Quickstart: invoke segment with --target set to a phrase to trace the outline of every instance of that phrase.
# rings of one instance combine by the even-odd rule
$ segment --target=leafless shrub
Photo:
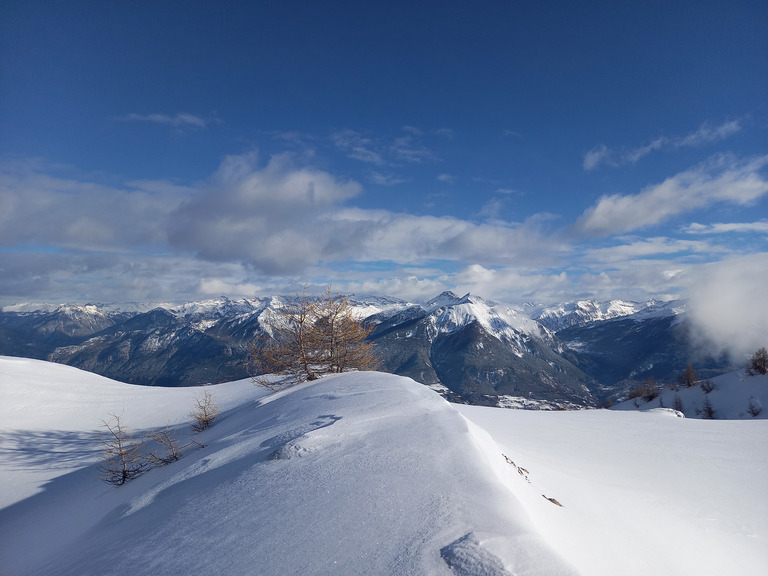
[[[313,298],[306,295],[306,291],[278,308],[273,316],[265,315],[264,320],[267,333],[259,336],[250,344],[250,366],[256,383],[271,389],[276,389],[274,381],[258,376],[265,374],[287,374],[297,382],[316,379],[327,373],[338,373],[350,370],[374,370],[378,365],[378,360],[373,351],[372,344],[366,339],[374,327],[353,317],[351,308],[346,298],[339,295],[332,295],[329,288],[321,298]]]
[[[708,380],[701,381],[700,386],[702,390],[705,394],[708,394],[717,388],[716,387],[715,385],[712,381],[707,379]]]
[[[692,365],[688,363],[685,370],[678,376],[678,380],[680,384],[687,387],[691,387],[695,385],[698,380],[698,376],[695,370]]]
[[[633,399],[642,398],[645,402],[649,402],[658,396],[660,392],[653,376],[649,376],[644,383],[629,391],[628,399]],[[634,403],[637,407],[637,402]]]
[[[182,455],[182,451],[190,446],[204,447],[196,438],[185,444],[181,444],[178,440],[174,431],[167,424],[164,429],[151,432],[147,434],[148,438],[156,443],[159,448],[163,449],[163,453],[159,454],[154,451],[150,451],[147,455],[147,460],[153,464],[160,465],[168,464],[178,460]]]
[[[768,371],[768,352],[765,347],[762,347],[756,351],[750,359],[747,369],[747,375],[766,374]]]
[[[680,396],[676,393],[674,397],[674,402],[673,407],[675,410],[680,412],[684,412],[684,406]]]
[[[760,401],[750,396],[747,409],[747,413],[749,413],[753,418],[758,416],[762,412],[762,407]]]
[[[140,475],[149,467],[149,463],[143,453],[144,442],[136,440],[129,432],[121,420],[121,416],[111,413],[110,420],[102,420],[104,432],[99,434],[104,453],[102,461],[99,467],[99,471],[104,481],[115,486],[119,486]]]
[[[219,413],[219,408],[215,405],[212,393],[208,390],[204,390],[203,397],[196,397],[196,407],[188,414],[192,419],[192,429],[196,432],[201,432],[207,429],[213,422]]]
[[[702,410],[701,409],[702,418],[707,419],[716,419],[716,412],[713,408],[708,396],[704,396],[704,402]]]

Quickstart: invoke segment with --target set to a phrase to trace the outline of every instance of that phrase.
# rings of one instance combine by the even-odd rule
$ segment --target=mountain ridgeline
[[[691,345],[682,303],[582,301],[559,306],[509,305],[489,302],[471,294],[461,297],[447,291],[427,303],[417,304],[391,298],[348,298],[354,314],[376,326],[370,336],[384,371],[406,376],[436,389],[453,402],[555,409],[597,405],[607,399],[621,399],[630,388],[652,375],[658,382],[673,381],[688,362],[694,362],[702,377],[714,376],[729,368],[728,358],[700,357]],[[191,386],[235,380],[249,376],[247,365],[249,343],[265,330],[261,315],[282,303],[279,296],[244,300],[219,299],[181,305],[129,310],[101,306],[13,307],[0,310],[0,355],[23,356],[67,364],[125,382],[159,386]]]

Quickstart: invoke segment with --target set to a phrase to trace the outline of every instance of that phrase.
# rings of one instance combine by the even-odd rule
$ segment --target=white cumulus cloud
[[[171,219],[170,243],[177,250],[194,252],[200,258],[215,261],[244,261],[266,274],[295,273],[324,258],[333,258],[343,247],[333,245],[331,236],[321,222],[340,207],[344,201],[358,195],[363,188],[356,182],[338,180],[323,170],[295,166],[289,154],[273,156],[264,167],[259,166],[257,153],[228,157],[203,189],[191,200],[180,206]]]
[[[601,197],[596,205],[586,210],[577,223],[577,228],[589,235],[601,235],[623,233],[658,224],[675,215],[712,205],[717,202],[747,205],[768,193],[768,181],[761,172],[768,162],[768,155],[741,162],[729,155],[713,157],[707,162],[669,178],[634,195],[611,195]]]

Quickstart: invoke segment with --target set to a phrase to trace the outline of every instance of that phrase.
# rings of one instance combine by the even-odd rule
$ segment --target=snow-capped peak
[[[602,321],[625,317],[644,318],[651,316],[668,316],[681,313],[684,309],[684,304],[680,301],[662,302],[651,299],[643,302],[618,300],[601,301],[593,300],[582,300],[547,306],[529,304],[525,306],[531,317],[555,332],[573,326],[582,326],[593,322]]]
[[[507,305],[490,302],[469,293],[461,297],[451,292],[444,292],[435,298],[427,302],[423,307],[433,318],[434,329],[439,333],[449,333],[476,322],[488,333],[500,340],[518,340],[520,333],[545,340],[550,336],[547,330],[537,322],[524,314]]]
[[[387,313],[393,313],[413,305],[403,300],[391,297],[367,296],[363,296],[359,297],[354,294],[347,296],[347,301],[351,308],[353,316],[360,319],[365,319],[378,314]]]
[[[244,313],[249,313],[260,307],[261,300],[256,299],[252,300],[246,299],[232,300],[223,296],[218,298],[201,301],[182,304],[164,308],[176,316],[185,318],[202,317],[208,318],[211,317],[217,318],[227,315],[236,315]]]
[[[451,291],[445,291],[425,303],[424,308],[428,311],[432,312],[440,308],[454,306],[458,304],[464,303],[469,301],[470,295],[469,293],[462,297],[460,297]]]

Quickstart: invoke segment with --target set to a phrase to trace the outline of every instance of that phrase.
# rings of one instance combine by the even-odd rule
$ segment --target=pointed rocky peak
[[[449,290],[443,292],[434,298],[433,298],[425,304],[430,305],[436,304],[441,302],[454,301],[459,300],[459,297],[453,292]]]
[[[136,315],[121,325],[126,330],[140,330],[160,328],[165,328],[178,323],[179,319],[169,311],[161,307],[157,307],[147,312]]]
[[[435,310],[444,307],[449,307],[472,302],[476,300],[475,296],[471,298],[469,292],[461,298],[452,291],[443,291],[441,294],[427,302],[424,307],[429,310]]]

